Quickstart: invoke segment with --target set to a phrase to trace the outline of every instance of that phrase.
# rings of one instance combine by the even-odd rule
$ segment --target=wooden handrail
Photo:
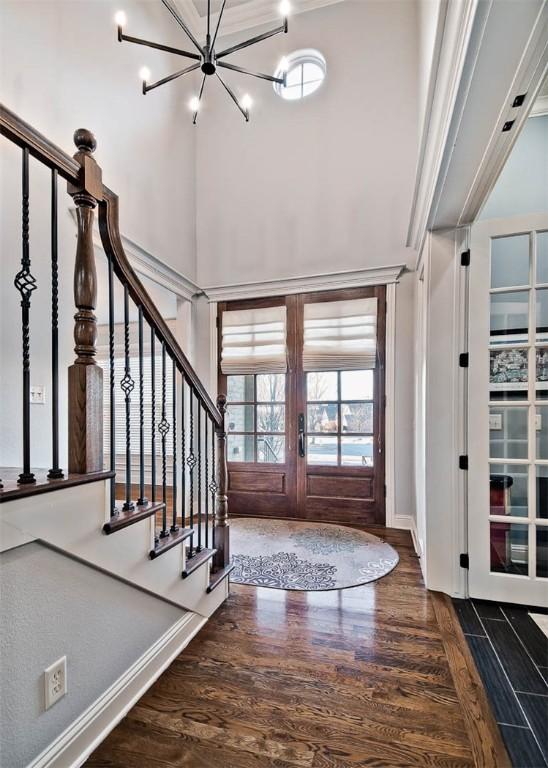
[[[22,148],[27,148],[30,154],[50,168],[58,171],[59,175],[69,182],[77,184],[81,167],[73,158],[51,142],[31,126],[2,104],[0,104],[0,133]]]
[[[130,295],[137,305],[142,307],[144,316],[154,328],[158,336],[166,345],[167,351],[175,361],[179,370],[191,386],[218,428],[222,427],[222,417],[178,343],[133,269],[124,250],[119,230],[118,205],[118,196],[102,184],[102,198],[98,194],[99,226],[103,246],[108,257],[112,259],[114,270],[122,283],[127,284]],[[74,186],[79,186],[83,170],[80,163],[62,150],[6,107],[0,103],[0,133],[21,147],[28,148],[29,153],[51,169],[56,169],[61,176]]]

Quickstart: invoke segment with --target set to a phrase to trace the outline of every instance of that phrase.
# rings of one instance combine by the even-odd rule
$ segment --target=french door
[[[218,306],[219,345],[219,391],[227,393],[227,445],[229,476],[229,503],[231,514],[370,524],[385,524],[384,457],[385,287],[379,287],[303,294],[257,300],[223,303]],[[223,373],[220,365],[223,340],[223,313],[285,307],[287,368],[284,372]],[[363,341],[374,350],[363,365],[356,361],[353,345],[359,349],[364,329],[374,337]],[[349,348],[348,370],[340,351]],[[335,338],[342,328],[343,338],[339,349]],[[362,314],[371,306],[375,307],[375,316]],[[340,359],[330,364],[333,357],[330,344]]]
[[[469,452],[469,590],[472,597],[534,605],[548,606],[548,215],[538,215],[480,222],[472,227],[470,286]]]

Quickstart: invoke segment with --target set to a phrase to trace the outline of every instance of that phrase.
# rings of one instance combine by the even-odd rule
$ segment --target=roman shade
[[[286,306],[271,307],[242,310],[225,310],[222,315],[221,372],[226,374],[286,373],[287,369],[286,336]]]
[[[364,298],[360,299],[312,303],[304,303],[304,330],[303,371],[312,371],[373,369],[376,365],[377,298]]]

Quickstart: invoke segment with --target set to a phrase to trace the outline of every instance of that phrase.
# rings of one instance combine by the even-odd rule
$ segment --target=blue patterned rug
[[[367,583],[385,576],[396,566],[399,560],[398,554],[391,546],[372,534],[352,528],[339,525],[247,518],[231,519],[230,534],[232,558],[235,567],[230,576],[231,582],[280,589],[309,591],[339,589]]]

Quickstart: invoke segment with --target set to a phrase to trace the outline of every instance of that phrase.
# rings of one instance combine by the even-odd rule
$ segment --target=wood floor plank
[[[451,599],[446,595],[432,591],[431,595],[440,628],[442,640],[445,647],[457,693],[461,702],[462,710],[476,765],[486,768],[512,768],[499,730],[490,708],[485,690],[465,639]]]
[[[487,768],[495,763],[481,762],[470,739],[470,726],[454,682],[444,631],[440,631],[434,604],[424,587],[409,533],[401,531],[374,530],[399,550],[401,564],[381,581],[350,589],[316,593],[292,592],[233,585],[229,599],[86,762],[88,768],[374,768],[422,767],[443,768]],[[502,761],[497,768],[509,765]]]

